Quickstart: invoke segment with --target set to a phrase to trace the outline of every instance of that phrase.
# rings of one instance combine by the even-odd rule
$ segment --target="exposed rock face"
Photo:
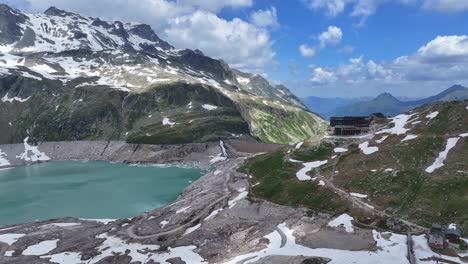
[[[261,76],[241,72],[231,68],[223,62],[206,56],[200,51],[178,50],[160,38],[148,25],[119,22],[108,22],[75,14],[52,7],[43,14],[26,14],[5,5],[0,5],[0,109],[7,117],[0,117],[0,126],[11,130],[4,135],[0,135],[0,143],[20,143],[26,135],[37,140],[128,140],[135,143],[176,143],[203,142],[233,137],[254,137],[269,142],[292,143],[323,133],[323,121],[317,116],[305,110],[303,104],[283,86],[274,86]],[[165,118],[176,125],[163,126]],[[186,131],[196,131],[189,135]]]

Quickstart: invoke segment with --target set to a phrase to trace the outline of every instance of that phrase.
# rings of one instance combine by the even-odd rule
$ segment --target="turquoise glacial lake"
[[[0,224],[10,224],[64,217],[73,217],[97,219],[129,218],[149,210],[161,207],[175,200],[185,187],[202,176],[206,172],[195,168],[168,167],[162,166],[134,166],[118,163],[91,161],[65,161],[63,162],[51,162],[0,170]]]

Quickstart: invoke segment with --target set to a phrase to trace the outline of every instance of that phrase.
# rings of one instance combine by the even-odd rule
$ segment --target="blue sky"
[[[39,12],[52,5],[71,11],[112,20],[135,21],[150,24],[160,36],[179,48],[199,48],[207,55],[225,60],[234,67],[265,74],[269,80],[287,85],[292,91],[301,97],[311,95],[327,97],[344,97],[373,96],[387,91],[400,96],[421,97],[431,95],[457,83],[468,86],[468,27],[468,1],[464,0],[244,0],[176,0],[145,0],[137,1],[121,0],[81,1],[55,0],[0,0],[2,2],[30,12]],[[303,54],[299,51],[302,44]]]

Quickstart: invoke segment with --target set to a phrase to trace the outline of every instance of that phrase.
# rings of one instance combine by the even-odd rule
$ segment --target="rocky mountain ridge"
[[[305,110],[305,106],[284,86],[274,86],[261,76],[232,69],[222,61],[213,59],[198,51],[176,49],[158,37],[148,25],[134,23],[108,22],[95,18],[86,17],[51,7],[43,14],[27,14],[0,4],[0,99],[0,109],[8,114],[0,125],[10,127],[18,137],[1,137],[1,143],[18,142],[19,138],[31,133],[41,122],[50,123],[50,119],[56,119],[55,112],[61,113],[61,119],[67,122],[75,119],[75,115],[86,116],[85,129],[93,132],[77,135],[61,134],[56,127],[81,126],[76,124],[68,125],[56,120],[55,127],[47,125],[50,133],[40,136],[45,140],[126,139],[130,138],[141,143],[182,143],[211,140],[236,136],[254,137],[268,142],[291,143],[319,134],[323,131],[323,121],[317,116]],[[195,125],[195,130],[201,130],[197,138],[180,138],[176,140],[153,140],[171,134],[168,130],[161,134],[161,129],[174,128],[183,123]],[[208,127],[207,114],[217,117],[214,127],[222,132],[212,137]],[[206,94],[193,99],[183,95],[185,89],[190,89],[194,94]],[[142,98],[140,103],[128,105],[130,98]],[[146,106],[148,97],[153,97],[153,108]],[[165,92],[160,97],[153,95],[162,87]],[[184,134],[188,132],[183,129],[176,134]],[[193,115],[181,115],[182,111]],[[36,115],[47,115],[46,119]],[[101,123],[107,124],[99,130]]]

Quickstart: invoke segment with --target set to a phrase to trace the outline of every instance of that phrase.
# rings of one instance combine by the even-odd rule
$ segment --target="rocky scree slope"
[[[108,22],[52,8],[48,9],[44,14],[27,14],[0,4],[0,110],[3,114],[0,118],[0,127],[9,129],[0,136],[0,143],[19,143],[27,135],[36,140],[126,140],[133,143],[177,143],[202,142],[231,137],[254,137],[267,142],[292,143],[320,134],[324,130],[323,120],[306,110],[302,103],[284,86],[274,86],[261,76],[242,72],[231,68],[223,62],[206,56],[200,51],[176,49],[158,37],[148,25],[132,23]]]

